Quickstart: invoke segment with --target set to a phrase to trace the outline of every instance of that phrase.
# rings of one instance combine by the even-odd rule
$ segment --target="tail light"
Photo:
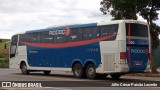
[[[126,60],[126,52],[120,52],[120,59],[122,60]]]

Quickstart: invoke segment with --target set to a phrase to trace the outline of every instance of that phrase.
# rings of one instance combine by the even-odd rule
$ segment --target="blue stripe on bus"
[[[91,61],[95,64],[96,68],[98,67],[101,62],[100,46],[98,41],[95,43],[89,44],[80,46],[64,48],[57,48],[59,49],[53,48],[44,48],[29,46],[27,46],[27,58],[29,66],[38,67],[58,67],[71,68],[72,66],[73,61],[81,61],[81,64],[84,66],[87,61]]]
[[[48,31],[55,30],[66,29],[67,27],[72,28],[79,28],[84,27],[97,26],[97,23],[89,23],[91,24],[86,24],[76,25],[72,25],[66,26],[68,25],[64,26],[56,27],[51,28],[43,29],[36,30],[26,31],[26,33],[30,33],[39,32]]]

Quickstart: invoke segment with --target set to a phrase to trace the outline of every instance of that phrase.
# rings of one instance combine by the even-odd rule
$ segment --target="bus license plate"
[[[141,64],[141,62],[135,61],[135,65],[138,66],[142,65]]]

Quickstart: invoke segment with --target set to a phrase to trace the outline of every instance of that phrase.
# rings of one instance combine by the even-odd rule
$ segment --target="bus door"
[[[148,30],[148,26],[146,25],[135,23],[126,23],[126,52],[127,62],[131,72],[144,72],[144,71],[146,68],[148,64],[149,56],[149,39]]]

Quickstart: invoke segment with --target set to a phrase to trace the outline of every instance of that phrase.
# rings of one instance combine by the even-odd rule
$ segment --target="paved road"
[[[74,78],[72,74],[71,73],[67,73],[55,71],[48,75],[47,76],[40,72],[36,72],[32,73],[29,75],[22,75],[20,70],[8,69],[0,69],[0,81],[34,81],[42,81],[40,82],[47,81],[52,81],[51,85],[55,86],[54,87],[36,88],[31,88],[29,89],[40,90],[44,90],[42,89],[49,90],[83,90],[100,90],[98,89],[105,90],[117,90],[115,89],[122,90],[126,90],[131,89],[131,90],[135,89],[140,90],[152,90],[150,89],[156,90],[160,89],[159,87],[125,87],[98,87],[101,86],[106,85],[110,86],[112,82],[113,83],[117,83],[126,82],[124,83],[133,82],[137,82],[137,81],[141,82],[152,81],[157,82],[155,81],[160,81],[160,77],[145,77],[127,76],[128,75],[122,76],[120,80],[112,80],[109,76],[105,79],[90,80],[86,79],[78,79]],[[29,88],[11,88],[17,90],[17,89],[21,90],[25,89],[25,90]],[[85,87],[87,86],[93,86],[91,87]],[[74,86],[72,87],[67,87],[69,86]],[[78,88],[77,86],[78,84]],[[61,87],[62,86],[64,87]]]

